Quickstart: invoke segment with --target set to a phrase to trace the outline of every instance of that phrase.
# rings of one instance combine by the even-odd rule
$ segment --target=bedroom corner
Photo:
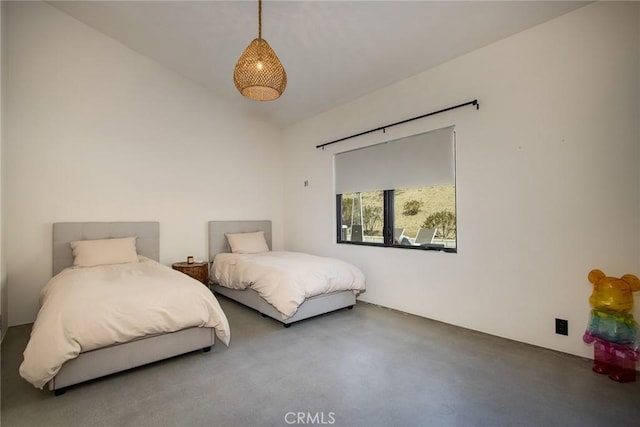
[[[0,5],[0,349],[7,329],[7,322],[4,320],[6,316],[8,303],[7,298],[7,278],[5,264],[4,239],[4,203],[3,203],[5,195],[4,190],[5,183],[4,174],[5,173],[3,152],[4,150],[4,125],[5,105],[4,101],[5,85],[5,44],[6,38],[4,33],[6,28],[4,24],[5,16],[5,2],[1,2]],[[2,391],[0,386],[0,396]]]
[[[8,308],[7,291],[7,277],[5,265],[4,238],[4,199],[5,195],[4,188],[6,180],[4,178],[5,171],[4,164],[4,137],[5,95],[5,43],[6,39],[5,35],[6,27],[4,24],[6,2],[0,3],[0,343],[4,337],[7,327],[7,323],[5,320]]]

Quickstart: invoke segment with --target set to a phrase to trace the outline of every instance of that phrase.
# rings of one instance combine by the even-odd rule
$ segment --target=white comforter
[[[77,357],[80,353],[118,343],[126,342],[146,335],[173,332],[190,327],[214,327],[218,338],[228,346],[230,335],[228,321],[218,302],[210,291],[199,282],[181,273],[147,258],[140,257],[141,262],[85,268],[68,268],[52,278],[41,291],[40,298],[41,307],[33,327],[20,369],[20,375],[36,387],[41,388],[56,375],[64,362]]]
[[[352,290],[356,293],[365,289],[365,279],[363,273],[353,265],[337,259],[294,252],[275,251],[256,254],[240,254],[222,253],[215,255],[213,269],[214,282],[229,288],[243,290],[249,287],[256,291],[286,318],[292,317],[306,298],[335,291]]]

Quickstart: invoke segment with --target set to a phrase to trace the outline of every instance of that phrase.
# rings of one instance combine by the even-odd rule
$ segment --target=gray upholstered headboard
[[[266,240],[269,248],[272,249],[272,243],[271,220],[261,220],[259,221],[211,221],[208,223],[209,229],[209,261],[212,262],[216,253],[231,252],[225,233],[236,233],[249,232],[264,231]]]
[[[80,240],[90,240],[129,237],[136,236],[136,249],[138,254],[159,261],[159,222],[66,222],[66,223],[53,223],[53,262],[52,264],[54,276],[65,268],[73,265],[73,254],[71,249],[70,242]]]

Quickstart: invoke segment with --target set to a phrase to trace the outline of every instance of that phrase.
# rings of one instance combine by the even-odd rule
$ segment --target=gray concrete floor
[[[230,321],[233,338],[229,349],[218,343],[211,353],[193,353],[82,384],[57,397],[48,392],[35,389],[19,377],[17,370],[30,332],[30,325],[10,328],[2,345],[1,426],[281,426],[306,424],[345,426],[614,426],[618,427],[640,425],[640,382],[618,383],[590,371],[592,361],[463,329],[360,302],[353,310],[344,310],[295,324],[287,329],[278,323],[220,296],[220,301]]]

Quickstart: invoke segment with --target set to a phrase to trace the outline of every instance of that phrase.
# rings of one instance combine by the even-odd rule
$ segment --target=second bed
[[[332,258],[320,257],[294,252],[271,252],[271,221],[209,221],[209,260],[214,264],[210,270],[211,288],[217,293],[239,302],[281,322],[286,326],[303,319],[356,305],[356,294],[365,290],[365,278],[361,271],[351,264]],[[290,294],[277,294],[279,286],[288,286],[293,288]],[[253,238],[264,235],[264,243]]]

